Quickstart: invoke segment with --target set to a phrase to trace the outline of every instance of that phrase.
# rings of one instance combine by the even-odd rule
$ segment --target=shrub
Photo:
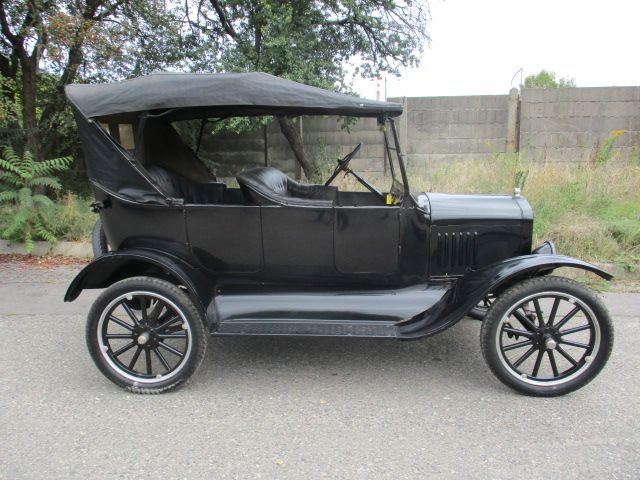
[[[71,157],[56,158],[40,162],[34,160],[31,154],[27,151],[21,156],[17,155],[11,147],[3,147],[0,162],[0,203],[10,203],[14,208],[11,222],[0,232],[4,239],[24,241],[26,253],[30,253],[33,249],[33,240],[38,238],[51,242],[58,241],[43,214],[44,208],[53,206],[53,202],[46,194],[46,189],[57,190],[61,187],[58,179],[53,173],[65,171],[71,163]]]

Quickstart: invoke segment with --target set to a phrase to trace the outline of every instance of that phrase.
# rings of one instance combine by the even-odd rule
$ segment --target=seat
[[[332,186],[300,184],[279,170],[271,167],[259,167],[240,173],[236,178],[247,201],[259,205],[313,206],[332,207],[337,197],[337,188]]]
[[[187,204],[210,204],[223,202],[225,185],[221,182],[195,183],[180,175],[158,166],[148,166],[147,171],[155,183],[162,192],[170,198],[182,198]]]

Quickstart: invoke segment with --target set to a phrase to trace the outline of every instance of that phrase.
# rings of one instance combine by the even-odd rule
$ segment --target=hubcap
[[[547,337],[545,340],[545,346],[547,350],[553,350],[556,348],[557,344],[557,343],[551,336],[547,336]]]
[[[150,336],[150,333],[147,331],[138,336],[137,343],[138,341],[138,344],[142,345],[146,344],[149,340]]]

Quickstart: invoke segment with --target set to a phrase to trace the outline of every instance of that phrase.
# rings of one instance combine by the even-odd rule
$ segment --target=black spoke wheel
[[[101,371],[113,382],[136,393],[158,393],[174,388],[188,379],[195,371],[203,358],[206,346],[206,336],[201,316],[187,295],[177,287],[165,281],[148,277],[135,277],[118,282],[104,291],[95,302],[90,311],[87,324],[87,343],[94,361]]]
[[[523,393],[541,396],[552,396],[566,394],[583,386],[594,378],[605,365],[613,346],[613,327],[608,311],[599,298],[590,290],[568,279],[556,277],[542,277],[525,281],[506,291],[494,302],[484,321],[481,334],[482,350],[489,366],[499,379],[509,386]]]

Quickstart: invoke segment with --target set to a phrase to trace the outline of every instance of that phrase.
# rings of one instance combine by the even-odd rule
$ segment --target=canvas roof
[[[70,102],[87,118],[104,117],[113,115],[122,116],[151,111],[158,112],[176,109],[176,114],[181,115],[203,110],[211,117],[222,115],[337,115],[363,117],[397,116],[402,113],[402,104],[365,99],[321,89],[260,72],[228,73],[209,74],[197,73],[158,73],[118,82],[99,84],[71,84],[66,87],[66,94]]]

